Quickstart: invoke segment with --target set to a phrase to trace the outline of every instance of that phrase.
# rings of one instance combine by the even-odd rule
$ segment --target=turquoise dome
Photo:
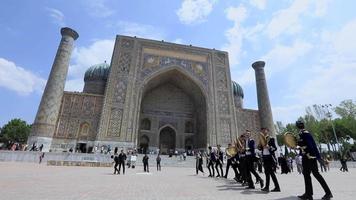
[[[110,65],[105,62],[106,63],[97,64],[92,66],[88,68],[86,72],[85,71],[84,81],[96,81],[101,80],[106,81],[108,78],[109,73],[110,69]]]
[[[232,82],[233,92],[234,96],[238,96],[239,97],[244,98],[244,93],[242,88],[237,82],[233,81]]]

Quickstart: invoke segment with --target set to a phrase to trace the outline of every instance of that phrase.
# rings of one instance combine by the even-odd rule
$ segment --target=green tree
[[[336,115],[337,114],[343,118],[351,118],[356,119],[356,102],[352,101],[354,100],[348,99],[350,100],[345,100],[340,103],[339,106],[335,107],[334,111],[335,111]]]
[[[13,119],[11,120],[1,128],[0,137],[0,141],[4,143],[7,147],[8,146],[11,144],[16,142],[21,144],[26,143],[28,137],[31,129],[31,126],[29,125],[24,121],[20,119]]]

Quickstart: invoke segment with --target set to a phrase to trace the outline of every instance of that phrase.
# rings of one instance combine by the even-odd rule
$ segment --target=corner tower
[[[39,145],[43,144],[43,151],[49,151],[55,129],[56,122],[58,117],[66,79],[69,66],[70,57],[73,49],[74,42],[79,36],[77,32],[72,29],[66,27],[61,29],[61,33],[62,37],[56,54],[48,80],[43,94],[31,132],[28,142],[29,146],[36,142],[38,146]]]

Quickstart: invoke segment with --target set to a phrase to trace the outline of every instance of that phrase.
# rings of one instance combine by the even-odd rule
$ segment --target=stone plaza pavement
[[[0,199],[9,199],[13,200],[17,199],[36,200],[40,199],[67,200],[91,199],[118,200],[208,200],[232,199],[251,200],[263,199],[290,200],[297,199],[296,195],[302,194],[304,190],[303,177],[294,172],[293,174],[283,175],[278,174],[282,192],[265,194],[260,192],[258,184],[255,190],[245,190],[231,179],[210,178],[202,175],[195,176],[195,168],[173,167],[162,168],[162,172],[157,172],[152,165],[149,174],[143,172],[141,165],[135,169],[126,169],[126,175],[112,175],[112,168],[76,167],[64,167],[48,166],[44,164],[13,162],[0,162]],[[328,183],[334,195],[334,200],[347,200],[356,199],[356,169],[352,169],[347,173],[343,173],[334,168],[330,172],[322,174]],[[321,199],[323,192],[319,184],[313,178],[314,190],[314,199]],[[231,177],[233,172],[229,171]]]

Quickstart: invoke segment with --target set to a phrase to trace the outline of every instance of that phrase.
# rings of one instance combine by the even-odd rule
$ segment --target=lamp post
[[[322,108],[326,110],[326,115],[329,119],[332,126],[334,137],[338,147],[338,151],[340,150],[340,146],[338,140],[335,129],[332,119],[332,114],[329,110],[330,107],[331,109],[332,105],[330,104],[325,104],[320,106],[322,107]]]

